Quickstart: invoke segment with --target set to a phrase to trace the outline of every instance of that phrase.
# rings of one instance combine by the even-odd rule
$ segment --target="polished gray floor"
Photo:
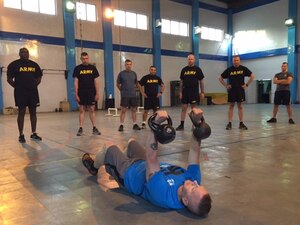
[[[30,131],[29,115],[26,115],[25,128],[26,144],[19,144],[15,115],[0,117],[0,224],[6,225],[19,224],[25,225],[58,224],[62,225],[73,224],[105,224],[118,225],[147,224],[182,225],[186,224],[221,225],[300,225],[300,105],[293,105],[295,125],[289,125],[285,108],[280,108],[277,124],[266,124],[273,109],[271,104],[245,104],[245,123],[250,130],[242,131],[238,129],[237,113],[235,110],[233,128],[230,132],[224,129],[227,122],[227,105],[215,106],[203,106],[206,120],[212,127],[212,135],[202,143],[201,163],[203,183],[212,195],[213,207],[208,217],[203,219],[194,216],[185,210],[177,211],[165,210],[152,205],[140,198],[126,193],[122,190],[100,188],[95,177],[90,176],[81,163],[81,157],[84,152],[95,153],[108,140],[124,145],[129,137],[135,137],[143,142],[149,129],[134,132],[128,114],[124,133],[118,133],[119,117],[105,116],[106,111],[97,111],[98,128],[102,132],[102,136],[92,136],[90,123],[87,114],[84,127],[85,136],[76,137],[78,126],[78,113],[38,113],[38,132],[43,138],[43,142],[35,142],[29,139]],[[160,159],[186,167],[191,124],[187,118],[184,132],[177,132],[176,140],[170,144],[161,146]],[[180,107],[167,108],[176,127],[180,119]],[[141,113],[137,117],[141,122]],[[114,183],[108,179],[108,183]]]

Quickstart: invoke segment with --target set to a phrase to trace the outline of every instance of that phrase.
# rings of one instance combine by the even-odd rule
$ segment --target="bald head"
[[[29,52],[27,48],[21,48],[19,51],[19,53],[20,59],[27,60],[29,59]]]
[[[188,65],[190,66],[194,66],[195,64],[195,58],[194,54],[189,54],[188,57]]]

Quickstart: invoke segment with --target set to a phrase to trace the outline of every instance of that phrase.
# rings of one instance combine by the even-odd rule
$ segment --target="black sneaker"
[[[146,129],[146,124],[144,123],[142,123],[141,129]]]
[[[122,125],[120,125],[118,131],[121,132],[124,130],[124,126]]]
[[[85,153],[82,157],[82,162],[83,164],[88,170],[91,175],[97,175],[98,171],[98,169],[94,167],[94,161],[90,156],[88,153]]]
[[[81,127],[78,129],[77,136],[82,136],[83,134],[83,128]]]
[[[25,143],[26,141],[24,135],[20,135],[19,138],[19,142],[21,143]]]
[[[289,120],[289,124],[295,124],[295,123],[291,117]]]
[[[248,129],[244,123],[242,121],[239,126],[239,129],[244,130],[248,130]]]
[[[277,119],[273,117],[274,118],[272,118],[268,120],[267,119],[267,123],[276,123],[277,121]]]
[[[92,133],[95,135],[101,135],[101,132],[95,127],[93,127],[93,129]]]
[[[226,126],[226,128],[224,129],[228,130],[232,130],[232,125],[230,121]]]
[[[176,131],[179,131],[184,130],[184,127],[181,123],[176,129]]]
[[[41,137],[36,134],[38,133],[34,133],[29,137],[32,139],[37,141],[41,141],[43,139]]]
[[[141,128],[136,124],[133,125],[133,130],[141,130]]]

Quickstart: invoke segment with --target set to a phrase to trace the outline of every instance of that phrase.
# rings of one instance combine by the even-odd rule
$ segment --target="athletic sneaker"
[[[239,129],[244,130],[248,130],[248,129],[244,123],[242,122],[240,122]]]
[[[184,130],[184,127],[181,123],[176,129],[176,131],[179,131]]]
[[[226,130],[231,130],[232,129],[232,125],[230,121],[226,126]]]
[[[83,134],[83,130],[81,126],[78,130],[77,135],[78,136],[82,136]]]
[[[37,141],[41,141],[43,139],[41,137],[36,134],[38,133],[34,133],[29,137],[32,139]]]
[[[91,175],[97,175],[98,171],[98,169],[94,167],[94,161],[90,156],[88,153],[85,153],[82,157],[82,162],[83,164],[88,170]]]
[[[136,124],[133,125],[133,130],[141,130],[141,128]]]
[[[26,141],[24,135],[20,135],[19,138],[19,142],[21,143],[25,143]]]
[[[295,124],[295,123],[291,117],[289,120],[289,124]]]
[[[124,126],[122,125],[120,125],[118,131],[122,132],[124,130]]]
[[[95,135],[101,135],[101,132],[95,127],[93,127],[92,133]]]
[[[267,119],[267,123],[276,123],[277,121],[277,119],[273,117],[274,118],[272,118],[268,120]]]
[[[144,123],[142,123],[141,129],[146,129],[146,124]]]

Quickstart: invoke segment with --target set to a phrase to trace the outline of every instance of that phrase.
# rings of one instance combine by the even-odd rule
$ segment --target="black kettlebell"
[[[202,140],[208,138],[211,134],[211,130],[210,126],[206,123],[203,116],[201,118],[201,122],[195,120],[194,112],[192,110],[189,114],[189,116],[194,126],[193,133],[194,137],[198,140]]]
[[[193,131],[193,135],[194,135],[196,139],[201,140],[208,138],[211,134],[211,130],[210,126],[206,123],[203,117],[202,116],[201,122],[202,123],[200,123],[196,126],[195,127]]]

